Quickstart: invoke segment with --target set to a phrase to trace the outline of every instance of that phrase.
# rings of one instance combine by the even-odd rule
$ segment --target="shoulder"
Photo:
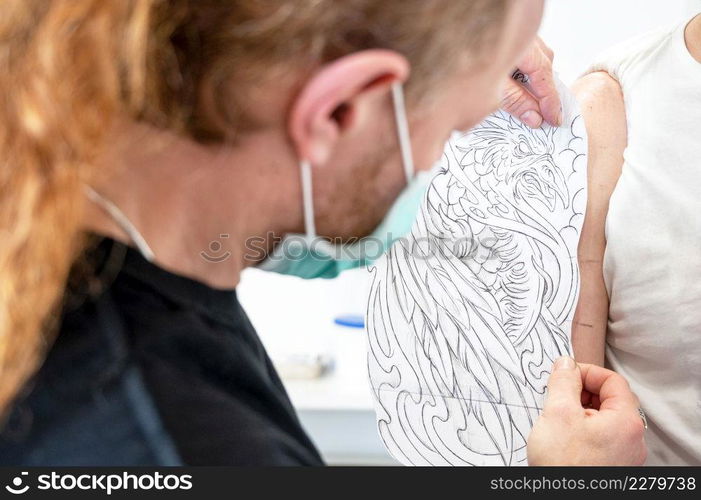
[[[618,150],[622,153],[627,141],[627,126],[624,96],[619,82],[609,74],[603,71],[597,71],[586,75],[577,80],[571,88],[579,103],[586,127],[589,140],[590,151],[603,147],[608,150]]]

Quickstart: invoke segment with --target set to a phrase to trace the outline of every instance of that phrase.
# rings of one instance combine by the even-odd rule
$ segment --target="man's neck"
[[[213,149],[164,133],[141,127],[119,135],[120,139],[106,153],[105,162],[112,173],[108,178],[92,187],[120,208],[138,230],[155,254],[155,263],[173,272],[196,279],[216,288],[233,288],[238,283],[241,271],[261,260],[272,247],[274,236],[298,230],[302,216],[298,182],[294,165],[281,162],[277,167],[273,158],[261,165],[261,151],[280,151],[288,147],[275,138],[262,135],[242,141],[241,147]],[[86,210],[85,228],[133,244],[126,232],[98,206],[88,202]]]

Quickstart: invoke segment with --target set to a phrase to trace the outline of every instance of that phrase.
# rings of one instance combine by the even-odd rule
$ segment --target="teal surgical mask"
[[[396,240],[408,234],[411,230],[419,207],[432,180],[433,172],[428,171],[416,173],[414,167],[410,137],[402,87],[400,83],[395,83],[392,87],[392,96],[402,160],[407,181],[407,185],[376,229],[368,236],[346,244],[332,243],[316,234],[313,202],[312,181],[312,168],[307,160],[300,161],[300,168],[305,229],[305,234],[287,234],[277,245],[273,251],[257,268],[264,270],[308,279],[317,278],[334,278],[343,271],[369,264],[380,257]]]

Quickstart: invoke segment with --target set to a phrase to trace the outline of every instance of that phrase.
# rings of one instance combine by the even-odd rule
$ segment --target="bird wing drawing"
[[[546,383],[554,358],[570,353],[570,331],[579,288],[577,250],[586,204],[586,132],[573,97],[564,91],[564,126],[530,129],[504,112],[496,112],[469,133],[455,133],[447,145],[439,169],[426,195],[410,235],[395,242],[390,251],[370,268],[374,275],[367,311],[369,376],[376,403],[379,434],[390,453],[402,463],[417,465],[525,465],[527,436],[542,407]]]

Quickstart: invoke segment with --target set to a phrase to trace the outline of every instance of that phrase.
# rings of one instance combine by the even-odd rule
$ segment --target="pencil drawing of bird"
[[[572,316],[578,288],[575,247],[564,235],[581,223],[581,215],[574,206],[585,186],[586,172],[576,171],[575,162],[581,161],[582,142],[572,145],[578,137],[573,121],[566,155],[556,149],[555,128],[529,129],[504,113],[495,113],[468,134],[455,135],[447,146],[439,173],[433,180],[410,237],[397,242],[376,266],[368,309],[369,371],[377,403],[380,434],[393,455],[408,464],[520,464],[526,461],[526,439],[540,408],[551,363],[558,356],[569,353],[568,321]]]

